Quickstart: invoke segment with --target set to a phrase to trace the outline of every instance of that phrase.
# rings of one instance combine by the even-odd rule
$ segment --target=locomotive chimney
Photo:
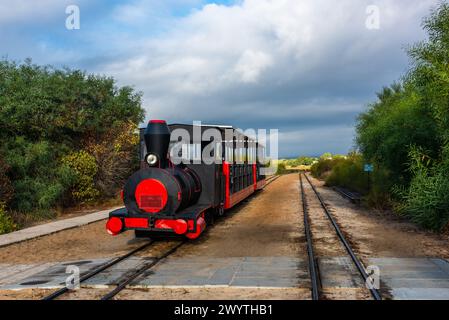
[[[164,120],[150,120],[144,134],[145,143],[147,148],[147,154],[145,158],[146,161],[150,167],[155,167],[166,168],[168,164],[168,149],[170,141],[170,131],[167,124]]]

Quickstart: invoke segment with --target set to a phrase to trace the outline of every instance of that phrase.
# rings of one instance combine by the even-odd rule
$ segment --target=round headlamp
[[[149,166],[155,166],[158,161],[158,159],[156,155],[151,153],[146,156],[146,161]]]

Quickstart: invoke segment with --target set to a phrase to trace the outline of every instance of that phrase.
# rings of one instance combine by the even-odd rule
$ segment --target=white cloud
[[[237,62],[234,69],[237,74],[241,79],[242,82],[247,83],[255,83],[258,79],[261,74],[266,68],[272,64],[272,60],[270,56],[263,52],[259,51],[255,52],[251,50],[247,50],[243,52],[240,58]]]
[[[205,122],[225,122],[242,127],[246,125],[263,126],[300,134],[305,140],[316,141],[314,148],[321,148],[317,134],[327,139],[338,136],[343,146],[352,145],[352,132],[350,127],[356,113],[373,97],[376,90],[399,78],[406,69],[408,62],[402,46],[422,39],[421,20],[439,0],[242,0],[230,6],[211,4],[201,6],[202,0],[131,0],[106,13],[98,12],[99,22],[82,29],[83,47],[70,46],[60,49],[44,44],[39,48],[45,64],[66,59],[69,66],[76,56],[77,63],[86,59],[89,70],[113,76],[123,85],[133,85],[144,92],[144,104],[148,111],[147,116],[175,121],[201,120]],[[0,2],[0,24],[30,19],[37,15],[53,14],[55,19],[59,19],[58,0],[44,0],[31,4],[26,0]],[[380,6],[380,30],[368,30],[365,26],[367,5]],[[19,48],[25,50],[31,46],[27,43],[18,43]],[[318,132],[313,132],[305,126],[321,128]],[[82,18],[87,9],[81,8]],[[303,127],[293,130],[295,124]]]

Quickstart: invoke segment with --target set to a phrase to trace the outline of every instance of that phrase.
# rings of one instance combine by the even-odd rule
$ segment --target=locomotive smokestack
[[[167,124],[164,120],[150,120],[144,134],[145,143],[147,148],[147,154],[145,159],[149,166],[154,167],[166,168],[168,164],[168,149],[170,141],[170,131]]]

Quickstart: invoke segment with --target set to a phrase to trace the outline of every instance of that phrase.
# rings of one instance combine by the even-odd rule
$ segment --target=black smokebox
[[[145,128],[144,137],[147,150],[147,160],[149,155],[156,155],[158,160],[157,164],[155,166],[162,168],[166,168],[168,164],[168,151],[170,140],[170,131],[166,122],[162,120],[150,120],[146,129]]]

